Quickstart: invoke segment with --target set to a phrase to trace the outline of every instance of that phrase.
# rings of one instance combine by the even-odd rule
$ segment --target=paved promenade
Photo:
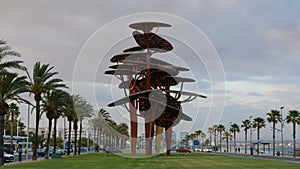
[[[234,156],[250,158],[269,159],[267,160],[278,160],[292,162],[300,163],[300,157],[296,157],[296,158],[289,156],[280,157],[276,156],[272,156],[271,154],[266,154],[254,155],[252,156],[248,154],[240,153],[230,153],[212,152],[212,154],[216,154],[228,156]]]

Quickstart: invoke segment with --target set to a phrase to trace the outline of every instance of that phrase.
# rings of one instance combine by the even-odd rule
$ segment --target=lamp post
[[[253,152],[252,141],[252,130],[253,132],[252,127],[252,116],[250,116],[250,155],[253,156]]]
[[[281,144],[282,148],[281,146],[282,150],[282,158],[284,154],[283,143],[283,128],[284,122],[282,114],[282,110],[284,107],[283,105],[281,108],[280,106],[281,112]]]
[[[27,143],[26,148],[27,146],[26,160],[28,160],[29,148],[29,130],[30,116],[30,106],[28,103],[28,110],[27,114],[28,112],[27,117],[27,140],[26,140],[27,142],[26,145]]]

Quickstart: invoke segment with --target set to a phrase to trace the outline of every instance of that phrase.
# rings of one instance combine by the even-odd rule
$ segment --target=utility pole
[[[284,122],[282,114],[282,110],[284,107],[283,105],[281,108],[280,106],[281,112],[281,139],[282,153],[282,158],[284,155],[283,142],[283,130]]]

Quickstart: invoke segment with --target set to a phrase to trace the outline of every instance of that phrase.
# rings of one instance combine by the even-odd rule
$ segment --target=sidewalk
[[[242,157],[253,158],[263,159],[274,160],[278,160],[292,162],[300,163],[300,157],[294,157],[296,158],[289,156],[283,156],[285,157],[278,156],[280,157],[276,156],[272,156],[272,154],[260,154],[258,155],[256,154],[252,156],[249,154],[240,153],[236,153],[232,152],[233,153],[217,152],[212,152],[213,154],[217,154],[221,155],[230,156]]]
[[[15,156],[15,160],[16,161],[12,162],[7,163],[9,162],[4,163],[4,166],[9,165],[16,164],[20,163],[33,162],[32,159],[32,154],[28,154],[28,160],[26,160],[26,156],[24,153],[22,156],[22,161],[19,161],[19,159],[18,155],[13,155]],[[44,157],[39,157],[38,156],[37,161],[44,160]]]

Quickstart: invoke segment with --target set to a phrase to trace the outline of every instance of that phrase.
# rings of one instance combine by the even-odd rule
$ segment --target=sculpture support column
[[[161,150],[161,142],[163,130],[163,128],[159,126],[156,126],[156,135],[155,139],[156,149],[156,154],[159,154]]]
[[[146,145],[146,156],[150,156],[151,154],[151,148],[152,150],[151,141],[151,122],[146,121],[148,120],[147,116],[145,119],[146,123],[145,121],[145,129]]]
[[[134,156],[136,155],[136,150],[137,136],[137,132],[138,128],[137,123],[137,116],[135,104],[135,101],[131,101],[129,105],[130,113],[130,124],[131,132],[130,130],[131,138],[131,155]],[[134,94],[134,91],[132,90],[130,90],[130,95]]]
[[[170,156],[171,153],[170,148],[171,150],[171,145],[172,131],[172,127],[168,127],[170,128],[166,128],[165,130],[166,144],[167,156]]]

